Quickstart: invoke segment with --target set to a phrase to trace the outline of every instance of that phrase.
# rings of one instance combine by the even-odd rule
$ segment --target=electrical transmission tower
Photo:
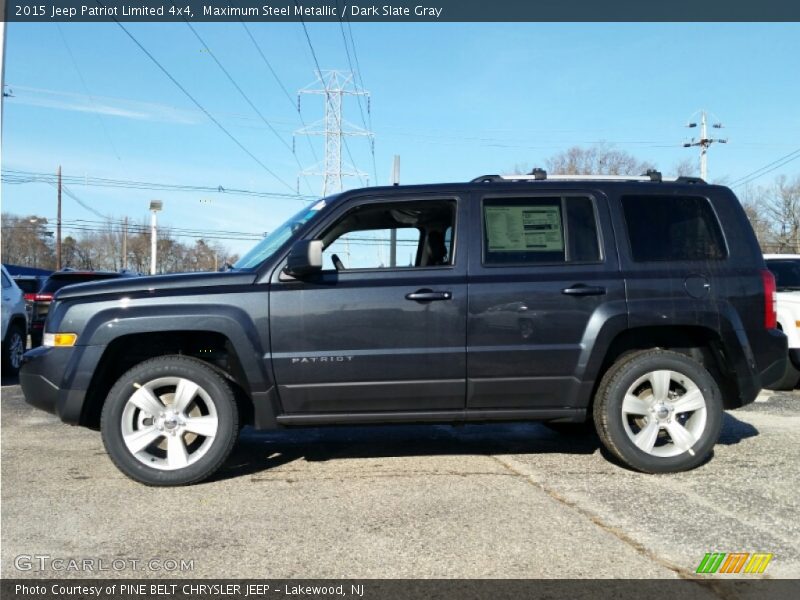
[[[295,135],[316,136],[324,136],[325,153],[323,161],[308,169],[303,170],[300,175],[322,176],[322,196],[343,191],[343,181],[345,177],[357,177],[369,183],[369,176],[352,164],[354,160],[347,144],[347,137],[356,136],[367,137],[371,145],[375,143],[372,131],[357,127],[345,121],[343,115],[345,96],[361,97],[366,97],[368,114],[370,110],[369,93],[359,88],[355,82],[353,73],[335,70],[316,71],[317,76],[316,80],[298,92],[298,112],[300,108],[300,98],[305,94],[324,95],[324,119],[295,131]],[[350,163],[344,162],[343,150],[347,153]]]
[[[700,110],[700,138],[696,140],[693,137],[690,142],[683,143],[683,147],[700,147],[700,176],[703,180],[707,180],[707,155],[709,147],[714,143],[727,143],[728,139],[713,139],[708,137],[707,126],[707,112],[704,110]],[[696,112],[690,117],[690,122],[686,126],[689,128],[694,128],[698,126],[697,122],[691,121],[698,113]],[[712,128],[720,129],[724,126],[718,121],[712,125]]]

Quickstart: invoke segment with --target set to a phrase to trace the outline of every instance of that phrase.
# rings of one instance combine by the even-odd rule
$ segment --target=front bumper
[[[788,353],[789,358],[792,364],[796,369],[800,370],[800,348],[789,348]]]
[[[19,375],[20,383],[26,402],[35,407],[59,416],[62,421],[72,424],[79,424],[87,391],[96,366],[102,353],[103,346],[79,346],[70,348],[38,347],[25,353]]]

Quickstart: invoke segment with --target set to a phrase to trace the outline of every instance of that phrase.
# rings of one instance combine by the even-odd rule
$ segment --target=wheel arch
[[[589,411],[598,388],[604,375],[620,358],[631,353],[643,350],[659,348],[683,354],[695,360],[708,370],[722,391],[726,409],[740,406],[740,390],[736,377],[731,376],[735,369],[735,357],[731,355],[730,342],[718,330],[693,323],[672,323],[668,325],[654,324],[622,329],[609,336],[603,353],[596,352],[590,365],[592,371],[586,373],[588,379],[592,382],[591,393],[586,400]]]
[[[266,385],[263,368],[255,358],[258,352],[246,352],[247,347],[236,343],[238,336],[216,329],[180,328],[181,323],[176,322],[174,328],[118,335],[107,342],[92,375],[81,410],[79,424],[93,428],[99,427],[100,415],[107,395],[119,377],[135,365],[158,356],[181,355],[197,358],[210,366],[229,382],[235,393],[243,424],[251,424],[254,420],[256,398]]]

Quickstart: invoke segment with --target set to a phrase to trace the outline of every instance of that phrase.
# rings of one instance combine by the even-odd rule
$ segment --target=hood
[[[250,271],[227,271],[220,272],[186,273],[139,277],[126,277],[75,284],[64,287],[55,293],[55,300],[60,300],[93,296],[155,292],[193,289],[210,287],[253,284],[257,274]]]

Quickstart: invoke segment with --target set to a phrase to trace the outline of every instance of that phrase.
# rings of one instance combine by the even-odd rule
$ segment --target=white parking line
[[[755,402],[766,403],[774,394],[774,392],[767,390],[762,390],[758,395],[755,400]]]

